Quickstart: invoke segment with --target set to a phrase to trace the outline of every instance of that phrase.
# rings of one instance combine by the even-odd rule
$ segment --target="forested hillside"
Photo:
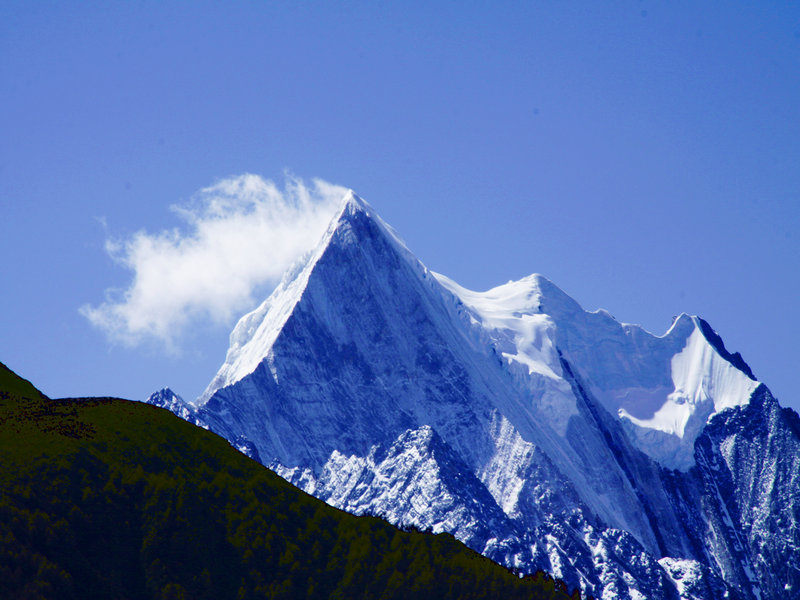
[[[108,398],[51,400],[0,364],[0,597],[9,599],[70,598],[170,599],[271,598],[487,598],[568,599],[563,587],[542,575],[522,579],[461,545],[450,536],[401,531],[376,518],[357,518],[332,508],[294,488],[273,473],[236,451],[222,438],[184,422],[167,411],[140,403]]]

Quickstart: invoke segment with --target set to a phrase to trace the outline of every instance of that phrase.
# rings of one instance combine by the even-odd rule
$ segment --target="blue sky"
[[[800,408],[794,381],[800,330],[800,10],[796,2],[633,2],[612,3],[479,2],[65,3],[0,2],[0,246],[3,288],[0,298],[0,360],[54,396],[111,395],[140,399],[164,385],[191,399],[202,391],[224,359],[229,332],[237,316],[265,297],[282,263],[277,242],[246,250],[264,259],[242,265],[253,285],[231,301],[191,280],[182,289],[200,304],[190,305],[178,295],[179,274],[149,288],[148,307],[175,300],[152,333],[93,325],[88,316],[134,289],[135,242],[196,241],[215,200],[236,198],[227,217],[264,211],[268,235],[295,235],[309,210],[321,219],[329,198],[314,178],[352,188],[374,206],[426,265],[473,289],[482,289],[535,272],[543,273],[588,309],[605,308],[617,318],[662,334],[680,311],[703,316],[785,404]],[[270,210],[242,200],[245,173],[255,187],[274,180]],[[274,213],[286,198],[298,213]]]

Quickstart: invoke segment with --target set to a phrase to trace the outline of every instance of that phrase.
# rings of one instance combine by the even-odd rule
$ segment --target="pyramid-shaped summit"
[[[155,394],[152,400],[212,430],[308,492],[355,514],[378,514],[396,523],[449,532],[492,559],[525,572],[542,569],[598,598],[778,598],[800,587],[791,565],[794,541],[763,533],[797,527],[800,443],[791,417],[754,378],[739,355],[728,353],[718,335],[701,319],[684,315],[661,337],[615,320],[605,311],[587,312],[545,277],[535,275],[482,292],[473,292],[425,268],[366,202],[350,192],[317,247],[289,272],[268,300],[237,323],[224,365],[195,406],[188,408],[171,394]]]
[[[383,221],[376,215],[370,206],[350,190],[343,199],[334,217],[318,245],[287,272],[274,292],[256,309],[242,318],[232,332],[226,360],[217,375],[197,401],[198,406],[205,404],[218,389],[225,387],[252,373],[268,355],[273,343],[297,304],[304,295],[312,273],[326,270],[325,264],[336,256],[355,265],[369,259],[366,249],[379,253],[371,259],[379,262],[394,254],[415,264],[416,260]],[[363,256],[347,256],[348,252],[357,252]]]
[[[271,456],[283,465],[321,468],[334,450],[365,455],[376,440],[388,444],[409,428],[427,424],[432,412],[445,422],[452,411],[471,410],[465,388],[457,394],[440,380],[444,373],[450,382],[464,380],[465,367],[453,364],[451,349],[459,344],[443,289],[363,201],[350,194],[319,245],[256,311],[244,317],[234,329],[226,363],[202,399],[201,412],[213,424],[215,414],[247,414],[239,419],[243,435],[255,443],[261,456]]]

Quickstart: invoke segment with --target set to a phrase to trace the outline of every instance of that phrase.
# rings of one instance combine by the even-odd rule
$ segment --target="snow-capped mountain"
[[[542,569],[598,598],[771,599],[800,597],[800,420],[794,411],[782,409],[738,354],[730,354],[715,331],[702,319],[681,314],[662,337],[617,321],[604,311],[587,312],[546,278],[537,274],[478,294],[424,267],[368,205],[351,192],[316,249],[290,272],[268,300],[237,323],[224,365],[198,401],[190,405],[165,389],[148,399],[218,433],[302,489],[351,513],[380,515],[394,523],[447,532],[499,562],[526,572]]]

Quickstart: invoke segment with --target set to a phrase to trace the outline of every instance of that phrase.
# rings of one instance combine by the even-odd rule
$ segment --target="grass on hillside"
[[[332,508],[302,492],[232,448],[226,441],[153,406],[116,399],[48,400],[31,385],[0,364],[0,597],[8,599],[113,599],[388,598],[496,598],[569,599],[562,586],[542,574],[522,579],[463,546],[450,536],[401,531],[374,517],[355,517]]]

